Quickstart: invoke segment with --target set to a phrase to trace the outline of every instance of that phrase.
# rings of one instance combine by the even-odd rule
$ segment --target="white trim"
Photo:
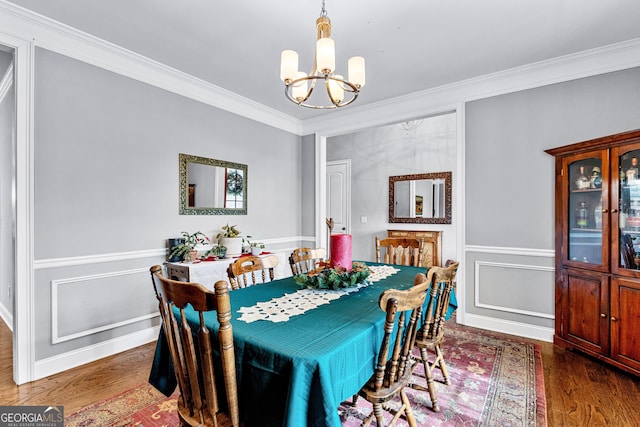
[[[477,253],[485,253],[522,256],[536,257],[555,258],[555,250],[551,249],[542,249],[522,248],[504,247],[482,246],[472,245],[468,245],[464,248],[466,253],[472,252]]]
[[[517,322],[502,319],[498,319],[474,314],[467,313],[465,317],[466,323],[458,322],[464,325],[507,334],[548,342],[553,342],[554,329],[550,328]]]
[[[166,257],[167,253],[167,249],[163,248],[161,249],[155,249],[125,252],[69,257],[34,260],[34,270],[40,270],[102,263],[159,257]],[[311,236],[294,236],[278,238],[268,239],[261,240],[267,245],[303,241],[315,241],[317,237]],[[274,249],[274,251],[282,251],[287,249]]]
[[[461,101],[455,109],[456,117],[456,138],[457,144],[456,155],[457,159],[456,164],[456,171],[452,178],[453,180],[455,201],[452,214],[452,224],[456,233],[456,257],[462,265],[459,272],[456,276],[457,285],[456,290],[459,308],[456,313],[456,318],[459,322],[464,323],[466,310],[466,285],[464,259],[466,213],[464,193],[465,173],[465,104]]]
[[[591,49],[450,84],[379,102],[348,109],[336,114],[329,114],[302,121],[211,84],[88,34],[5,1],[0,1],[0,13],[4,28],[14,34],[18,34],[25,40],[33,39],[37,46],[74,58],[169,91],[298,135],[306,135],[318,132],[326,136],[342,134],[365,128],[403,121],[408,117],[427,116],[429,111],[447,111],[443,107],[454,102],[469,101],[640,66],[640,38]]]
[[[326,211],[327,207],[326,196],[326,145],[327,139],[326,135],[315,134],[315,158],[316,164],[315,189],[316,223],[315,231],[317,242],[316,247],[328,248],[328,240],[326,231]]]
[[[144,273],[148,272],[148,268],[139,268],[137,269],[125,270],[106,273],[52,280],[51,283],[51,324],[52,338],[51,343],[55,344],[89,335],[145,320],[157,317],[160,313],[153,313],[113,323],[71,334],[60,336],[58,326],[58,292],[61,285],[105,278],[129,275]]]
[[[56,355],[49,358],[39,360],[35,364],[35,372],[33,380],[39,379],[113,355],[151,342],[157,341],[160,329],[159,325],[130,334],[68,352]]]
[[[0,318],[6,325],[9,329],[9,330],[13,332],[13,316],[11,312],[9,310],[4,304],[0,304]]]
[[[0,4],[0,16],[4,30],[20,35],[25,39],[32,39],[37,46],[157,87],[265,124],[299,135],[301,131],[301,121],[283,113],[155,61],[89,34],[3,0]]]
[[[458,102],[466,102],[549,85],[640,66],[640,38],[630,40],[505,70],[387,100],[352,108],[333,114],[304,120],[302,124],[302,134],[316,132],[330,136],[348,133],[361,129],[401,122],[409,118],[424,117],[435,111],[447,111],[446,106],[456,107],[451,103]]]
[[[34,270],[38,270],[91,264],[129,260],[163,256],[167,255],[167,249],[156,249],[152,250],[147,250],[126,252],[106,254],[91,255],[71,257],[57,258],[37,260],[34,261]]]
[[[475,261],[474,266],[474,307],[485,308],[499,311],[519,314],[550,319],[554,319],[555,317],[553,313],[548,313],[517,309],[510,307],[489,304],[481,303],[479,298],[480,290],[480,266],[488,266],[499,267],[507,269],[527,270],[544,271],[552,273],[555,271],[555,267],[536,266],[521,264],[503,263],[497,262]]]
[[[31,381],[34,377],[35,348],[34,295],[34,273],[33,269],[34,225],[33,211],[34,199],[34,160],[33,156],[34,118],[34,43],[28,39],[20,39],[0,31],[0,43],[14,49],[14,78],[16,117],[15,197],[15,277],[13,327],[13,380],[18,385]]]

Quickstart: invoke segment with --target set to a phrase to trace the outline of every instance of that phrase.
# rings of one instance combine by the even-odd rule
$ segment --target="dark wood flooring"
[[[640,426],[640,379],[582,354],[561,349],[550,343],[539,342],[542,351],[547,403],[548,423],[549,427],[580,426],[635,427]],[[66,414],[70,414],[85,406],[98,402],[147,381],[155,344],[149,344],[27,384],[16,386],[12,379],[11,331],[0,320],[0,405],[63,405]]]

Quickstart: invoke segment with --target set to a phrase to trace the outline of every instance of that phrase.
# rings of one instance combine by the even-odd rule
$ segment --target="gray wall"
[[[149,266],[164,261],[165,239],[179,236],[181,231],[201,231],[212,238],[227,221],[260,241],[266,241],[268,249],[296,247],[300,230],[301,204],[301,156],[300,137],[203,104],[43,49],[37,49],[35,75],[35,236],[36,361],[150,327],[158,319],[144,319],[157,311],[148,274]],[[248,216],[178,216],[178,153],[183,153],[248,164]],[[56,335],[66,340],[53,345],[52,324],[59,328]]]
[[[467,251],[465,262],[466,311],[473,314],[552,328],[553,310],[554,188],[554,159],[542,151],[547,149],[640,127],[640,69],[636,68],[572,81],[467,103],[465,121],[466,137],[465,164],[466,244],[472,246]]]
[[[4,97],[0,97],[0,315],[10,325],[13,314],[13,298],[15,277],[14,272],[14,251],[13,247],[14,235],[14,211],[12,199],[12,194],[14,170],[15,146],[14,140],[15,128],[15,86],[13,83],[4,93]],[[5,75],[13,59],[13,54],[0,50],[0,81]]]
[[[443,260],[456,257],[456,219],[454,215],[451,225],[428,224],[392,224],[388,222],[388,198],[389,176],[434,172],[453,171],[454,183],[456,178],[456,113],[450,113],[426,119],[415,129],[405,130],[398,125],[392,125],[366,129],[356,133],[327,138],[327,161],[351,159],[351,209],[353,245],[353,259],[375,261],[375,236],[386,237],[388,229],[443,230]],[[359,222],[362,215],[367,217],[367,223]]]
[[[301,184],[301,198],[302,202],[301,213],[301,236],[315,236],[315,179],[315,135],[307,135],[302,138],[301,155],[301,160],[300,164],[302,177]],[[310,246],[315,248],[315,242]]]

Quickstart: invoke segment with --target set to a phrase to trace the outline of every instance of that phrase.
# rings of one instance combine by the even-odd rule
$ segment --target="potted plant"
[[[170,258],[178,257],[187,262],[193,261],[197,256],[197,251],[196,246],[200,244],[207,244],[209,241],[208,237],[199,231],[192,234],[184,231],[181,234],[183,241],[174,246],[170,254]]]
[[[257,256],[261,254],[265,246],[262,242],[252,242],[250,245],[252,255]]]
[[[241,255],[242,251],[242,244],[243,240],[241,236],[240,238],[241,231],[236,228],[236,225],[231,225],[227,224],[221,228],[223,231],[217,234],[216,238],[219,244],[221,244],[227,248],[227,255],[234,256]]]
[[[227,247],[221,244],[221,243],[217,243],[219,244],[213,246],[210,250],[206,252],[205,256],[208,256],[213,255],[220,259],[221,259],[225,258],[227,251]]]

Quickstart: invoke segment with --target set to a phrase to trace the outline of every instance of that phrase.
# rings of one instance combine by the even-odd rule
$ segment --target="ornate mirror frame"
[[[408,175],[392,176],[389,177],[389,223],[409,223],[432,224],[451,224],[452,218],[452,172],[439,172],[435,173],[429,173]],[[399,181],[432,180],[430,179],[444,179],[444,216],[431,218],[419,217],[396,217],[394,212],[395,188],[395,183]]]
[[[247,191],[248,187],[247,172],[248,167],[244,164],[237,163],[202,157],[179,153],[179,215],[247,215]],[[242,171],[242,180],[233,183],[241,189],[243,196],[242,207],[238,208],[228,208],[215,206],[211,207],[197,207],[190,206],[189,201],[190,194],[189,187],[189,163],[194,163],[203,165],[228,169],[236,169]]]

